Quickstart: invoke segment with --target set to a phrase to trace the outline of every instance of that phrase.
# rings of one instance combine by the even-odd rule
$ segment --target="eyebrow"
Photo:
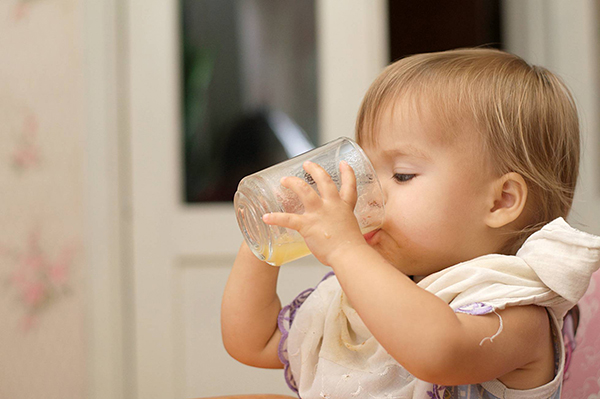
[[[409,156],[420,158],[427,160],[431,160],[431,156],[421,149],[417,147],[410,145],[403,145],[396,148],[392,148],[383,150],[383,153],[387,156],[400,156],[411,157]]]

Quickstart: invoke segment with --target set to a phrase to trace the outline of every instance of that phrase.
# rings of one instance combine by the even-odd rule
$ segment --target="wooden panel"
[[[463,0],[459,2],[442,2],[434,0],[423,0],[416,2],[388,0],[389,8],[390,44],[390,60],[396,60],[404,56],[419,53],[447,50],[455,48],[485,45],[501,48],[500,0]]]

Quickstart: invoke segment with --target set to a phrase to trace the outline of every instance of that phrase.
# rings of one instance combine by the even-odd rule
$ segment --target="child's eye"
[[[393,179],[398,182],[406,182],[416,177],[416,174],[403,174],[397,173],[393,175]]]

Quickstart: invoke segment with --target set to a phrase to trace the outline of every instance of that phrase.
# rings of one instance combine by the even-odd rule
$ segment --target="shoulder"
[[[555,362],[554,343],[551,322],[546,309],[538,306],[531,305],[509,308],[500,313],[506,322],[513,326],[513,330],[521,330],[512,332],[520,335],[513,350],[523,352],[522,365],[497,378],[509,388],[518,389],[529,389],[541,386],[553,380],[555,372]]]
[[[550,320],[546,308],[534,305],[528,305],[526,306],[512,306],[497,312],[502,318],[505,324],[509,327],[519,325],[520,327],[519,332],[525,340],[527,337],[534,338],[543,335],[550,331]]]
[[[484,346],[486,341],[492,343],[498,343],[498,346],[509,338],[517,345],[522,342],[526,342],[536,338],[540,338],[547,335],[551,330],[548,314],[544,307],[533,305],[525,306],[514,306],[481,315],[476,315],[457,313],[459,319],[470,337],[475,340],[481,339],[480,346]]]
[[[453,366],[452,371],[448,381],[444,381],[446,385],[459,385],[499,379],[517,371],[525,375],[524,380],[537,373],[538,369],[547,369],[548,349],[552,355],[552,336],[550,322],[545,308],[531,305],[511,307],[484,315],[457,314],[461,326],[453,346],[448,356],[452,360]],[[541,385],[536,377],[518,388],[523,389],[533,388]]]

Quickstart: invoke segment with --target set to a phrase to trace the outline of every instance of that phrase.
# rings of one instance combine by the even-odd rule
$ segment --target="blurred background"
[[[489,46],[510,51],[561,75],[573,91],[580,109],[584,141],[581,177],[570,223],[584,230],[600,235],[600,150],[598,86],[600,69],[598,0],[463,0],[459,2],[376,0],[4,0],[0,5],[0,242],[0,398],[82,399],[189,398],[249,393],[290,393],[280,370],[258,370],[234,362],[222,348],[219,326],[220,299],[230,267],[241,241],[230,200],[241,177],[343,135],[353,137],[357,108],[367,87],[387,63],[410,54],[471,46]],[[278,291],[284,303],[318,282],[327,269],[308,257],[284,266]],[[564,385],[582,398],[600,392],[600,374],[585,383],[572,378]],[[600,371],[600,358],[587,352],[586,367]]]

